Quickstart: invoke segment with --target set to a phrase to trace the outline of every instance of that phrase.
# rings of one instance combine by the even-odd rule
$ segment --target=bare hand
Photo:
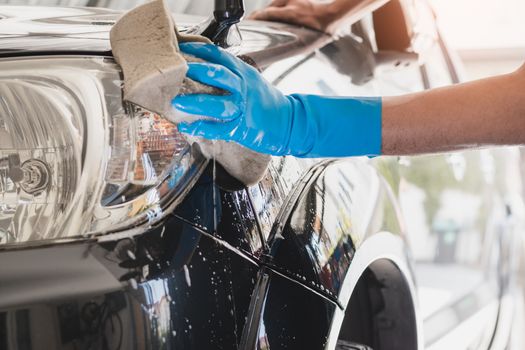
[[[255,11],[249,16],[250,19],[272,21],[282,22],[294,24],[311,28],[320,31],[327,32],[328,28],[331,23],[331,19],[327,12],[328,4],[316,3],[310,0],[273,0],[266,8]]]

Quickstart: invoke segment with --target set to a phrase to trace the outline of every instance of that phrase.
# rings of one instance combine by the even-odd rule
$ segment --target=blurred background
[[[465,65],[467,78],[471,79],[513,71],[525,61],[525,0],[431,0],[432,4],[437,15],[441,29],[450,47],[458,53]]]

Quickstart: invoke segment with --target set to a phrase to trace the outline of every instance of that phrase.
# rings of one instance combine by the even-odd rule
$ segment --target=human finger
[[[228,121],[236,118],[240,115],[241,109],[241,103],[232,95],[222,96],[203,94],[191,94],[189,95],[179,95],[172,100],[172,106],[178,110],[185,113],[194,115],[212,117],[224,121]]]
[[[226,67],[220,65],[209,63],[188,63],[188,68],[187,77],[193,80],[195,80],[207,85],[213,86],[228,91],[233,94],[240,94],[242,90],[242,82],[239,76],[238,76]]]
[[[222,140],[232,140],[232,135],[236,127],[232,122],[224,122],[204,120],[200,120],[192,123],[179,123],[178,128],[179,132],[194,136],[202,137],[211,140],[223,139]]]

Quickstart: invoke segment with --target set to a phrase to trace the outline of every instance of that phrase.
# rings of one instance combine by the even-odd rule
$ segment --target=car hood
[[[84,54],[111,55],[111,50],[109,39],[109,31],[122,12],[99,8],[74,8],[23,6],[0,6],[0,56],[26,55],[37,54]],[[259,65],[265,65],[277,60],[296,54],[302,51],[310,51],[323,45],[330,40],[329,36],[318,32],[285,24],[254,21],[243,21],[240,27],[241,35],[243,39],[242,45],[235,51],[240,54],[250,55]],[[202,22],[206,18],[179,14],[174,14],[175,21],[182,32]]]

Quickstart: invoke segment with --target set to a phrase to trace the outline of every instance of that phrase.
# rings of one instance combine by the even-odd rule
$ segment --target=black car
[[[307,160],[290,157],[273,158],[267,173],[258,186],[241,187],[219,164],[206,159],[184,141],[175,126],[159,115],[122,101],[122,73],[111,54],[108,33],[120,13],[109,9],[82,7],[1,6],[0,11],[0,349],[439,349],[500,349],[514,344],[513,321],[523,308],[516,273],[521,253],[523,214],[518,148],[505,148],[426,156]],[[267,79],[283,91],[335,95],[386,95],[410,92],[461,81],[460,69],[438,32],[432,12],[424,1],[413,5],[392,0],[336,37],[286,24],[243,21],[230,50],[255,64]],[[182,31],[194,31],[204,18],[175,14],[175,19]],[[87,0],[85,5],[124,7],[120,2]]]

